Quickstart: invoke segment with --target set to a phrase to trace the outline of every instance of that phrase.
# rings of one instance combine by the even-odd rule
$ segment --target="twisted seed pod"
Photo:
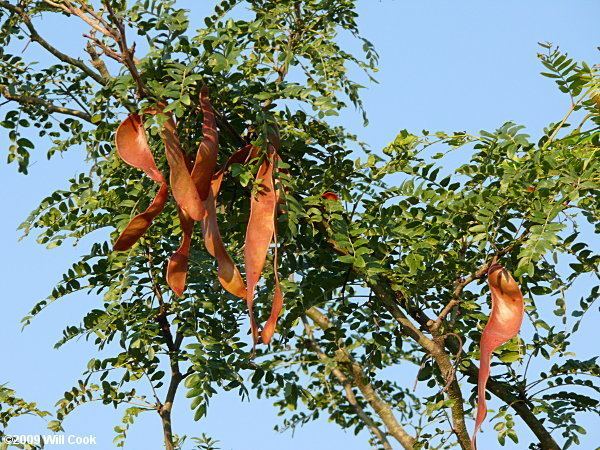
[[[207,220],[209,207],[211,214],[216,214],[214,202],[208,199],[209,193],[218,155],[218,133],[214,113],[208,95],[208,88],[202,87],[200,99],[203,115],[203,123],[202,127],[203,137],[199,146],[193,166],[188,157],[182,152],[187,171],[202,203],[201,212],[203,222]],[[189,256],[192,238],[194,221],[190,214],[179,206],[178,211],[182,232],[182,240],[179,247],[169,260],[167,267],[167,282],[171,288],[178,296],[182,296],[185,289],[189,265]]]
[[[495,349],[517,335],[522,324],[524,312],[524,303],[523,296],[517,283],[506,269],[496,263],[488,269],[488,280],[492,301],[492,310],[488,321],[482,333],[480,344],[480,365],[478,381],[478,400],[476,422],[471,442],[473,450],[476,450],[476,436],[487,414],[485,394],[486,384],[490,374],[491,355]]]
[[[191,175],[193,181],[201,199],[206,200],[209,194],[211,183],[215,170],[218,154],[218,134],[215,116],[208,94],[208,89],[205,85],[201,90],[200,97],[200,102],[203,115],[203,121],[202,130],[203,138],[199,146]]]
[[[275,246],[273,263],[274,265],[274,272],[275,284],[271,310],[270,315],[261,332],[261,341],[265,344],[269,344],[275,332],[279,316],[283,308],[283,295],[280,286],[278,271],[278,253],[276,231],[274,237]]]
[[[275,332],[279,316],[283,307],[283,297],[280,285],[278,270],[278,253],[277,230],[277,223],[278,205],[283,202],[283,196],[281,195],[280,188],[276,189],[273,177],[273,171],[280,160],[278,153],[281,145],[279,130],[275,125],[270,125],[267,132],[268,153],[273,158],[269,162],[272,166],[269,182],[273,189],[273,196],[275,204],[271,217],[273,222],[272,229],[273,227],[272,240],[274,244],[273,271],[274,273],[274,291],[270,315],[261,332],[260,339],[265,344],[269,344]]]
[[[178,214],[182,231],[182,239],[180,245],[176,251],[171,257],[168,262],[167,267],[166,279],[169,286],[177,296],[181,297],[185,289],[187,278],[189,262],[189,256],[192,240],[194,222],[186,212],[178,207]]]

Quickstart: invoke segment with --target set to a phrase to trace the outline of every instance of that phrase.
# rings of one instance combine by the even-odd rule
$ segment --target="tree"
[[[597,360],[580,361],[569,354],[569,340],[598,296],[599,256],[584,233],[600,234],[599,67],[576,61],[549,44],[542,44],[541,62],[572,103],[563,120],[549,125],[536,143],[513,122],[480,134],[402,131],[384,150],[375,152],[326,119],[350,104],[362,111],[358,84],[348,77],[348,66],[354,64],[371,76],[377,65],[377,52],[357,29],[354,1],[222,0],[200,29],[173,0],[94,2],[83,0],[0,0],[1,39],[0,86],[8,110],[2,123],[12,142],[7,159],[26,174],[33,143],[26,137],[35,131],[50,142],[49,156],[83,146],[89,163],[67,188],[49,195],[22,225],[25,236],[36,232],[38,241],[52,248],[100,230],[98,242],[66,273],[47,299],[35,305],[23,323],[27,324],[53,302],[74,295],[103,294],[103,302],[66,330],[57,348],[82,335],[113,356],[90,360],[78,384],[66,392],[49,427],[60,431],[61,421],[81,404],[97,400],[125,411],[115,442],[122,447],[129,427],[140,413],[152,412],[160,416],[166,449],[181,448],[185,439],[174,434],[171,413],[178,391],[185,388],[197,421],[202,418],[218,388],[273,398],[287,428],[298,426],[325,414],[341,427],[369,431],[373,448],[472,448],[466,422],[472,415],[478,371],[478,343],[487,315],[487,289],[480,285],[491,265],[499,261],[515,275],[525,296],[530,332],[501,347],[487,390],[504,403],[492,419],[500,443],[518,440],[514,422],[521,421],[537,438],[530,448],[557,449],[579,443],[578,415],[598,413]],[[218,199],[217,218],[229,255],[241,267],[251,202],[263,193],[265,160],[272,158],[279,201],[277,220],[278,263],[271,254],[255,310],[259,324],[268,319],[278,273],[286,305],[271,345],[251,345],[246,304],[220,287],[213,257],[204,250],[201,233],[194,233],[185,293],[180,297],[169,288],[164,269],[186,231],[185,209],[176,194],[139,240],[126,251],[115,251],[112,244],[133,216],[145,210],[157,191],[156,183],[119,159],[112,140],[119,124],[130,114],[139,114],[159,171],[175,173],[165,129],[179,138],[181,150],[191,165],[210,111],[199,99],[207,87],[220,137],[218,160],[220,168],[237,149],[250,145],[257,153],[228,167]],[[67,55],[36,30],[37,18],[58,13],[87,28],[81,54]],[[418,367],[419,394],[385,377],[384,369],[395,366]],[[14,47],[26,41],[40,46],[56,59],[51,66],[34,65]],[[335,43],[339,32],[351,33],[363,46],[359,57]],[[590,294],[567,309],[568,289],[584,281]],[[460,149],[469,156],[461,166],[448,172],[444,158]],[[540,314],[536,302],[556,301],[556,321]],[[273,163],[273,148],[281,159]]]

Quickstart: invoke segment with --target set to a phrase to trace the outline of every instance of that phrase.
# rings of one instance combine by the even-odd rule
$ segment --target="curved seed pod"
[[[135,216],[121,233],[115,242],[113,248],[116,251],[125,251],[129,249],[138,241],[140,237],[144,235],[151,225],[154,219],[161,213],[168,198],[168,186],[165,182],[160,187],[154,199],[145,211]]]
[[[177,296],[181,297],[185,289],[188,271],[189,260],[189,256],[192,240],[194,222],[186,212],[178,207],[178,213],[180,221],[180,225],[182,230],[182,238],[180,246],[168,261],[166,279],[169,286]]]
[[[184,156],[177,133],[175,122],[170,116],[161,128],[161,136],[165,146],[166,156],[170,169],[170,184],[173,195],[178,205],[195,221],[201,221],[205,215],[205,209],[196,187],[193,181]]]
[[[193,181],[202,200],[206,200],[209,194],[211,187],[211,181],[216,167],[218,152],[218,135],[215,117],[208,95],[208,89],[205,85],[201,90],[200,97],[200,102],[203,115],[203,127],[202,125],[203,138],[199,146],[191,175]]]
[[[274,234],[275,247],[274,254],[274,277],[275,281],[274,292],[270,316],[265,324],[261,333],[261,341],[265,344],[269,344],[275,332],[279,316],[283,307],[283,295],[281,291],[278,273],[278,253],[276,231]]]
[[[122,160],[128,164],[145,172],[151,179],[161,185],[154,199],[145,211],[135,216],[121,233],[114,245],[114,250],[119,251],[129,250],[151,225],[153,220],[163,209],[168,197],[168,186],[162,174],[157,167],[148,143],[140,115],[130,114],[118,127],[115,138],[117,153]]]
[[[258,329],[255,322],[253,307],[255,290],[263,270],[268,250],[273,238],[275,229],[275,212],[277,204],[277,198],[273,178],[273,164],[266,158],[257,172],[256,179],[261,181],[260,189],[256,196],[252,196],[251,200],[250,213],[246,235],[244,252],[247,283],[247,292],[246,301],[249,310],[253,340],[256,345],[258,341]]]
[[[177,206],[177,210],[180,223],[180,227],[182,231],[182,237],[180,245],[173,255],[169,259],[167,264],[166,279],[167,283],[171,289],[177,296],[181,297],[185,289],[187,279],[189,263],[189,257],[193,235],[194,221],[183,209]],[[191,171],[192,164],[189,158],[184,153],[184,159],[188,171]]]
[[[165,183],[164,177],[157,167],[148,143],[141,117],[137,114],[130,114],[119,126],[116,132],[115,139],[117,153],[123,161],[130,165],[143,171],[153,180],[158,183]]]
[[[282,189],[280,185],[275,191],[275,198],[276,206],[273,213],[273,231],[274,253],[273,261],[274,283],[274,291],[270,315],[261,332],[261,341],[265,344],[269,344],[275,332],[279,316],[283,307],[283,295],[281,290],[278,272],[278,255],[277,232],[277,214],[279,208],[283,213],[284,209],[278,205],[285,205],[284,195],[282,195]],[[273,154],[272,164],[277,164],[281,159],[278,154],[281,144],[281,140],[279,130],[276,125],[270,125],[267,131],[268,151]],[[271,174],[271,182],[274,186],[273,178]]]
[[[224,175],[230,166],[235,163],[242,163],[256,155],[256,149],[251,146],[246,146],[233,154],[222,169],[217,172],[213,178],[210,187],[211,187],[205,205],[207,214],[205,218],[202,222],[205,246],[207,250],[212,256],[216,258],[218,266],[218,277],[223,288],[232,294],[240,298],[246,299],[246,287],[242,277],[237,267],[227,251],[223,243],[218,224],[216,212],[216,202]]]
[[[224,246],[218,225],[216,211],[216,199],[218,195],[222,178],[221,174],[221,178],[213,182],[205,203],[207,212],[206,216],[202,223],[205,246],[208,252],[217,259],[218,269],[217,271],[219,280],[224,289],[240,298],[246,298],[246,288],[242,277],[237,267]]]
[[[488,280],[492,301],[492,309],[490,317],[482,333],[480,344],[480,367],[478,381],[478,400],[476,421],[472,439],[472,448],[476,450],[476,436],[487,414],[485,394],[486,384],[490,374],[490,361],[493,351],[499,346],[508,341],[517,335],[522,323],[524,312],[524,303],[523,296],[518,285],[509,272],[499,264],[494,264],[488,271]]]

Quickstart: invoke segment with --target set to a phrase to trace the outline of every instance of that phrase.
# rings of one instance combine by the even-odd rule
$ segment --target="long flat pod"
[[[178,208],[178,212],[182,234],[182,239],[180,245],[176,251],[168,261],[166,279],[169,286],[175,294],[181,297],[185,289],[187,278],[189,262],[189,257],[192,240],[194,221],[183,209]]]
[[[198,149],[195,161],[193,165],[183,152],[181,152],[192,182],[203,204],[200,212],[203,216],[202,221],[210,220],[208,216],[207,208],[211,209],[211,214],[215,215],[216,206],[212,200],[208,199],[211,186],[211,180],[213,176],[218,156],[218,134],[213,110],[208,97],[208,89],[204,86],[201,91],[200,100],[203,113],[203,137]],[[167,282],[171,288],[178,296],[182,296],[186,285],[189,263],[189,256],[192,239],[194,220],[187,210],[179,206],[178,211],[182,232],[182,240],[179,247],[169,260],[167,267]],[[174,145],[179,148],[179,143]],[[175,132],[174,138],[178,138]],[[245,295],[245,286],[242,286],[244,290]],[[169,137],[165,134],[165,138]]]
[[[499,264],[494,264],[488,271],[488,283],[490,290],[492,302],[492,309],[489,320],[482,333],[480,344],[480,365],[478,381],[478,400],[476,421],[472,439],[472,448],[476,450],[476,436],[487,414],[485,394],[487,381],[490,374],[491,355],[495,349],[518,334],[523,320],[524,310],[524,303],[523,296],[518,285],[509,272]]]
[[[240,298],[246,299],[246,287],[242,277],[237,267],[225,248],[219,228],[217,219],[216,208],[216,203],[224,175],[232,164],[245,162],[256,155],[256,149],[251,146],[246,146],[233,154],[222,169],[215,174],[210,185],[211,189],[205,202],[206,211],[207,213],[205,218],[202,222],[202,226],[205,246],[208,252],[217,260],[219,281],[225,290]]]
[[[163,209],[168,197],[168,187],[164,177],[157,167],[148,143],[140,115],[131,114],[121,123],[117,130],[115,140],[117,153],[122,160],[131,166],[142,170],[154,181],[160,185],[159,190],[151,203],[145,211],[135,216],[121,233],[114,245],[114,250],[123,251],[132,247],[151,225],[154,219]]]
[[[177,205],[177,209],[182,235],[180,246],[170,258],[167,263],[166,280],[169,286],[177,296],[181,297],[185,289],[187,279],[189,264],[189,257],[192,241],[194,226],[195,222],[186,211]],[[184,160],[188,171],[191,171],[192,164],[189,158],[184,153]]]
[[[218,134],[215,116],[208,94],[208,89],[205,85],[201,90],[200,97],[201,108],[203,113],[203,123],[202,128],[203,138],[199,146],[191,175],[193,181],[201,199],[206,200],[211,189],[211,182],[216,166],[218,154]]]
[[[274,290],[271,310],[270,315],[261,332],[261,341],[265,344],[269,344],[275,332],[279,316],[283,308],[283,296],[280,285],[278,271],[278,253],[276,232],[275,230],[274,237],[275,246],[273,262],[274,268]]]
[[[165,147],[166,156],[170,169],[170,184],[173,195],[178,205],[195,221],[200,221],[204,218],[205,212],[204,206],[193,181],[184,156],[173,118],[169,116],[161,128],[161,134]]]
[[[269,247],[273,239],[275,228],[275,212],[277,204],[277,198],[273,178],[273,163],[266,158],[261,165],[255,179],[260,183],[258,193],[251,197],[250,215],[246,233],[244,253],[247,283],[247,293],[246,300],[249,310],[252,334],[254,343],[258,342],[259,335],[254,316],[253,308],[255,291],[264,267]]]

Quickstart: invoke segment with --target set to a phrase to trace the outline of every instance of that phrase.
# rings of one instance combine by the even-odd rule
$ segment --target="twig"
[[[101,22],[95,14],[91,18],[83,11],[79,8],[75,7],[69,0],[63,3],[58,3],[54,1],[50,0],[44,0],[45,3],[51,6],[53,6],[69,14],[72,14],[77,16],[97,31],[108,37],[114,37],[114,32],[101,25]],[[85,8],[89,14],[90,10],[87,6]]]
[[[109,1],[103,0],[102,2],[108,11],[110,20],[117,29],[116,36],[112,35],[119,46],[122,56],[122,61],[126,66],[131,74],[136,84],[138,98],[144,98],[147,94],[147,90],[142,80],[134,59],[135,43],[131,48],[127,46],[126,30],[122,20],[117,15]]]
[[[97,52],[94,46],[91,42],[88,42],[86,46],[86,52],[90,55],[92,64],[105,79],[110,79],[111,76],[106,65]],[[93,35],[93,33],[90,34]]]
[[[355,386],[359,389],[365,400],[372,408],[381,419],[384,424],[387,428],[389,434],[395,438],[405,449],[412,449],[415,443],[415,439],[404,428],[397,420],[390,405],[384,400],[379,395],[369,380],[361,365],[354,360],[346,348],[341,347],[336,351],[335,360],[347,367],[349,373],[348,382],[352,381]],[[317,308],[311,307],[306,312],[307,316],[321,329],[326,330],[332,325],[329,319],[321,312]],[[340,371],[344,377],[346,375]]]
[[[69,89],[62,81],[58,81],[58,83],[57,83],[69,97],[77,103],[87,114],[91,116],[91,113],[83,102],[72,94]]]
[[[456,378],[456,373],[460,359],[463,349],[463,340],[458,334],[454,333],[447,333],[440,338],[444,341],[447,336],[453,336],[459,341],[458,349],[455,356],[455,362],[451,373],[447,376],[447,380],[446,384],[440,393],[443,393],[447,391]]]

